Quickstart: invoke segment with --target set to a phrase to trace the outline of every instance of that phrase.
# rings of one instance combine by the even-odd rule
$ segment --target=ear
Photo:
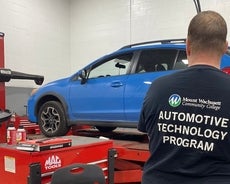
[[[191,52],[190,47],[190,42],[188,38],[186,40],[186,51],[187,57],[189,57]]]
[[[226,53],[228,49],[228,41],[226,41],[224,53]]]

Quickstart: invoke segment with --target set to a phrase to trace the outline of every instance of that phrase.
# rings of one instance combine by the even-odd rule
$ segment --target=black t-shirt
[[[139,131],[147,132],[150,139],[149,145],[150,157],[146,163],[145,162],[142,184],[225,184],[230,183],[230,89],[230,76],[213,67],[204,65],[196,65],[172,74],[159,78],[153,82],[148,91],[144,101],[138,126]]]

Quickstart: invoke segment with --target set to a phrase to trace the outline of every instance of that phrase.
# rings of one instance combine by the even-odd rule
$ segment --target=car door
[[[124,108],[124,103],[123,99],[125,86],[126,86],[127,76],[126,74],[129,68],[133,54],[132,53],[128,54],[124,54],[97,62],[93,65],[87,80],[85,84],[80,84],[80,80],[73,82],[70,88],[70,101],[71,111],[77,120],[102,121],[125,121]]]
[[[178,68],[176,63],[182,62],[184,54],[186,60],[186,55],[185,51],[182,51],[183,55],[178,49],[149,49],[141,51],[139,56],[138,61],[132,75],[128,77],[124,95],[125,103],[125,113],[128,121],[136,123],[139,119],[140,112],[144,97],[152,82],[157,78],[161,76],[169,74],[175,72],[174,67]],[[184,64],[184,69],[186,66]],[[177,69],[182,69],[182,67]]]

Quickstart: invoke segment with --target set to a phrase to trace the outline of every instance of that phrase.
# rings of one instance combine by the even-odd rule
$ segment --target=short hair
[[[222,55],[226,45],[227,30],[227,26],[225,21],[223,17],[218,13],[213,11],[203,11],[194,16],[189,25],[187,39],[189,40],[190,44],[191,52],[211,51],[216,53],[217,54]]]

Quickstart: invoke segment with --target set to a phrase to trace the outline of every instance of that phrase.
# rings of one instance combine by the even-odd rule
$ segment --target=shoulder
[[[184,83],[183,80],[184,77],[180,77],[180,76],[184,76],[184,72],[186,72],[181,70],[173,73],[162,76],[158,78],[153,81],[150,87],[147,95],[153,95],[153,94],[162,96],[163,94],[168,92],[170,90],[176,86],[178,86],[178,83]]]

